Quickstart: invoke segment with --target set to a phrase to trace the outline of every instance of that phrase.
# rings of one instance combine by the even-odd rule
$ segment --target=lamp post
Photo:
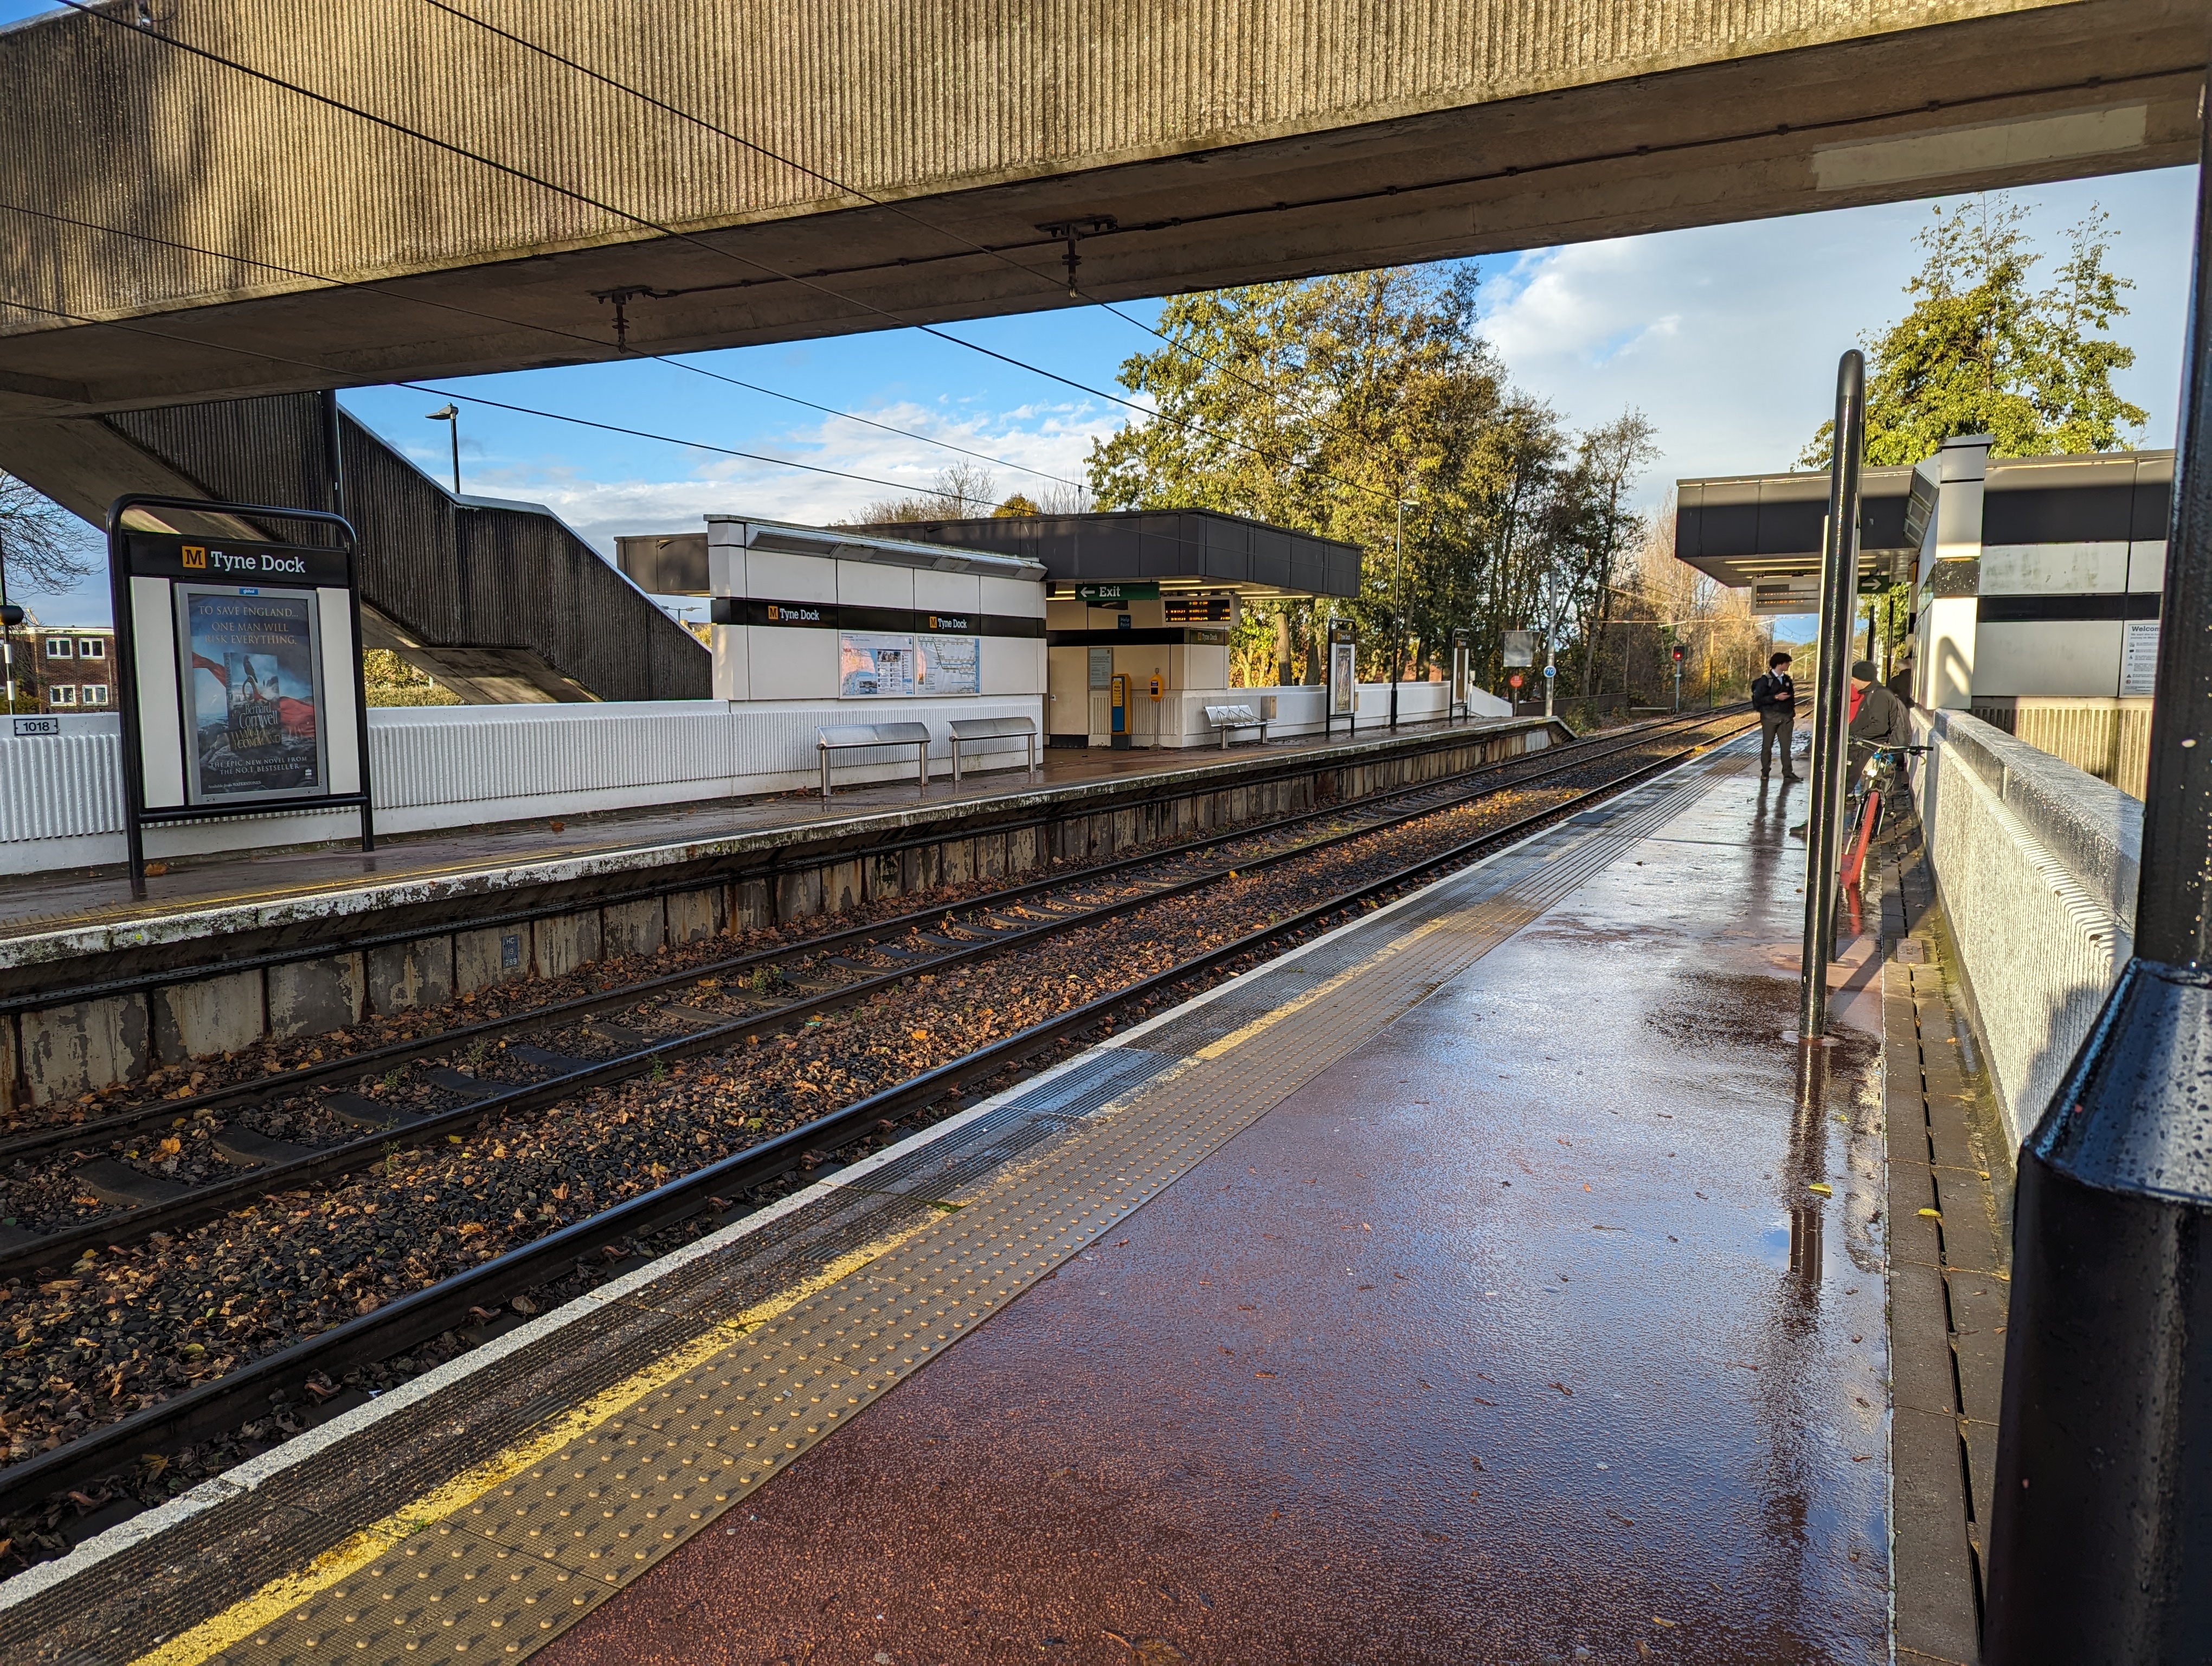
[[[1396,529],[1394,561],[1394,627],[1392,674],[1390,684],[1389,723],[1393,732],[1398,727],[1399,681],[1402,670],[1404,639],[1402,596],[1402,557],[1404,502],[1401,499],[1396,505]]]
[[[439,410],[426,414],[428,420],[447,422],[450,426],[453,493],[457,499],[461,494],[459,449],[458,406],[449,403]]]

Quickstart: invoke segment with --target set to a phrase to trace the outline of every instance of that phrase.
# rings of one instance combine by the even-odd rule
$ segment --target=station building
[[[1321,730],[1321,690],[1299,686],[1231,690],[1231,643],[1243,609],[1256,600],[1293,600],[1322,608],[1358,593],[1361,556],[1357,546],[1210,510],[1187,509],[931,520],[818,529],[734,516],[708,516],[704,532],[618,538],[622,570],[647,593],[711,598],[715,697],[735,702],[837,702],[830,721],[861,721],[865,705],[967,696],[1033,701],[1041,731],[1058,747],[1109,745],[1113,678],[1126,675],[1136,694],[1133,739],[1170,749],[1211,743],[1206,708],[1233,701],[1252,706],[1283,733]]]
[[[1915,467],[1870,468],[1863,471],[1857,629],[1864,633],[1869,609],[1896,609],[1894,586],[1909,586],[1901,625],[1913,700],[1927,708],[1964,710],[2141,797],[2161,607],[2173,458],[2171,450],[1992,460],[1990,435],[1956,436]],[[1754,612],[1773,616],[1815,613],[1830,476],[1825,471],[1700,478],[1677,482],[1676,555],[1722,584],[1751,590]],[[1881,638],[1894,640],[1886,613]]]

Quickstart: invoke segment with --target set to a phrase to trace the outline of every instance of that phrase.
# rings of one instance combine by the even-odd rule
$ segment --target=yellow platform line
[[[1063,1199],[1045,1212],[1059,1218],[1073,1207],[1086,1221],[1048,1250],[1030,1226],[1000,1237],[1021,1220],[1036,1221],[1037,1202],[1017,1203],[1016,1217],[984,1230],[1000,1247],[987,1256],[994,1264],[1016,1253],[1018,1237],[1031,1245],[1019,1260],[1057,1264],[1103,1228],[1105,1218],[1120,1218],[1298,1085],[1533,920],[1589,876],[1584,872],[1563,886],[1553,875],[1528,876],[1546,895],[1520,895],[1518,887],[1411,926],[1343,970],[1204,1047],[1129,1091],[1132,1102],[1163,1093],[1171,1101],[1197,1097],[1189,1110],[1213,1109],[1179,1135],[1162,1127],[1176,1150],[1152,1186],[1121,1187],[1079,1207],[1075,1198],[1091,1187],[1046,1188]],[[349,1535],[306,1566],[281,1575],[204,1621],[136,1657],[135,1666],[196,1666],[263,1632],[414,1537],[440,1524],[691,1372],[696,1371],[766,1325],[930,1233],[952,1230],[957,1242],[973,1236],[956,1225],[969,1211],[935,1214],[888,1232],[769,1299],[715,1324],[649,1365],[594,1395],[513,1446],[428,1490]],[[1324,1021],[1324,1031],[1290,1048],[1308,1059],[1275,1059],[1260,1082],[1231,1078],[1212,1087],[1190,1079],[1218,1061],[1380,971],[1386,983]],[[1012,1273],[1015,1282],[939,1338],[946,1343],[1046,1270],[1040,1263]],[[1001,1170],[995,1190],[1022,1187],[1035,1160]],[[763,1483],[781,1468],[771,1459],[732,1497]],[[1111,1146],[1122,1143],[1103,1122],[1089,1125]],[[1040,1152],[1046,1168],[1061,1168],[1073,1153],[1062,1153],[1059,1163]],[[891,1366],[878,1394],[906,1373]],[[1389,967],[1410,955],[1416,964],[1394,975]],[[940,1350],[923,1341],[918,1355],[932,1357]],[[1608,861],[1633,838],[1606,854]],[[845,1420],[831,1409],[823,1418]]]
[[[841,1281],[933,1224],[923,1220],[842,1256],[805,1280],[711,1328],[699,1336],[566,1412],[530,1438],[445,1481],[356,1532],[300,1570],[281,1576],[222,1612],[137,1657],[133,1666],[196,1666],[253,1634],[308,1599],[359,1572],[395,1544],[456,1512],[726,1349],[750,1332]]]

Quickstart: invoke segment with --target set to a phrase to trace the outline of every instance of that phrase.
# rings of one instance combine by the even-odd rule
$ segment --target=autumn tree
[[[1917,238],[1924,260],[1905,289],[1915,301],[1907,315],[1869,342],[1865,460],[1871,465],[1911,465],[1929,456],[1950,436],[1983,432],[1994,435],[1993,455],[2018,457],[2115,450],[2130,443],[2146,420],[2146,411],[2118,396],[2112,377],[2133,365],[2134,351],[2111,338],[2112,322],[2128,313],[2121,296],[2134,285],[2107,267],[2112,234],[2098,208],[2066,232],[2067,255],[2045,288],[2033,287],[2034,269],[2042,259],[2027,241],[2030,210],[2000,194],[1948,212],[1939,204]],[[1803,467],[1827,467],[1832,425],[1824,423],[1799,459]]]
[[[1361,592],[1346,608],[1363,632],[1364,662],[1387,676],[1397,627],[1401,506],[1405,674],[1418,676],[1445,657],[1454,629],[1468,629],[1478,676],[1495,670],[1500,632],[1536,624],[1547,602],[1563,603],[1560,629],[1578,630],[1591,596],[1589,496],[1601,487],[1601,471],[1579,466],[1584,449],[1544,403],[1516,392],[1478,331],[1473,269],[1391,269],[1184,295],[1167,302],[1158,327],[1173,345],[1124,362],[1121,385],[1151,398],[1158,413],[1094,444],[1089,466],[1093,493],[1101,508],[1209,508],[1352,543],[1364,551]],[[1301,660],[1316,674],[1312,611],[1295,603],[1249,609],[1233,650],[1241,672]]]

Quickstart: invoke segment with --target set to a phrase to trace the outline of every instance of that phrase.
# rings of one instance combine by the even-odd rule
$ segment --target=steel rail
[[[240,1417],[319,1375],[338,1373],[392,1356],[455,1327],[472,1309],[501,1303],[562,1275],[596,1250],[664,1230],[711,1207],[724,1195],[741,1195],[915,1114],[970,1082],[1020,1065],[1035,1054],[1141,1002],[1425,876],[1494,850],[1674,767],[1707,747],[1695,745],[1418,860],[1206,952],[724,1158],[332,1329],[281,1349],[0,1472],[0,1516],[18,1513],[63,1488],[108,1474],[144,1453],[179,1446],[232,1426]]]
[[[657,994],[720,977],[896,937],[940,922],[947,914],[972,914],[1010,907],[1037,894],[1322,819],[1364,813],[1366,808],[1421,795],[1540,761],[1547,763],[1570,751],[1607,741],[1603,750],[1572,753],[1587,763],[1632,750],[1673,730],[1712,721],[1713,713],[1648,725],[1626,737],[1615,733],[1488,763],[1441,778],[1355,801],[1250,824],[1158,849],[1059,872],[948,904],[909,912],[514,1012],[172,1100],[149,1101],[99,1120],[34,1128],[0,1140],[0,1164],[74,1146],[95,1144],[190,1122],[202,1113],[250,1108],[324,1085],[444,1056],[469,1046],[560,1027],[633,1007]]]
[[[289,1162],[259,1166],[234,1179],[198,1187],[172,1200],[131,1207],[0,1250],[0,1280],[64,1264],[82,1252],[140,1242],[156,1232],[182,1231],[266,1197],[318,1184],[375,1165],[395,1149],[430,1145],[501,1116],[534,1112],[674,1062],[789,1027],[803,1013],[843,1010],[898,987],[921,974],[989,958],[1024,945],[1060,937],[1153,903],[1215,885],[1230,873],[1260,871],[1449,810],[1498,789],[1487,787],[1440,804],[1431,804],[1241,860],[1237,864],[1158,885],[1024,929],[1007,930],[877,975],[815,991],[802,999],[665,1040],[576,1070],[385,1128]],[[1516,787],[1587,768],[1633,745],[1576,759],[1508,783]],[[934,923],[950,911],[939,909],[927,916]]]
[[[339,937],[186,967],[144,972],[0,997],[0,1016],[218,977],[324,957],[340,950],[362,950],[411,942],[439,928],[439,922],[426,921],[408,928]],[[601,891],[583,897],[453,919],[472,930],[528,923],[588,906],[611,906],[700,889],[702,885],[770,880],[818,863],[812,856],[804,862],[785,860],[794,844],[750,865]],[[1356,758],[1349,742],[1316,751],[1293,752],[1246,766],[1235,785],[1265,783],[1373,759],[1425,756],[1493,731],[1463,729],[1404,735]],[[921,833],[842,848],[837,859],[890,854],[943,842],[945,833]],[[1048,812],[990,819],[971,830],[976,835],[990,835],[1049,826],[1060,815]],[[987,814],[1000,798],[945,800],[941,807],[949,812],[970,805]],[[1121,797],[1114,787],[1142,786],[1140,780],[1098,783],[1109,805]],[[827,830],[823,844],[835,846],[854,835]],[[1638,733],[1656,733],[1674,720],[1663,719],[1644,725]],[[1616,736],[1620,731],[1564,744],[1576,746]],[[312,896],[344,890],[349,881],[302,894]],[[697,861],[710,864],[727,859],[705,855]],[[743,836],[732,832],[689,842]],[[195,906],[217,906],[218,898]]]

